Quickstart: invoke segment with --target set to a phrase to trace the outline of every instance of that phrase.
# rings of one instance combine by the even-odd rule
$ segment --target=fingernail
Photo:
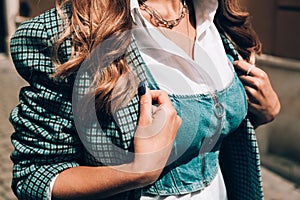
[[[139,83],[138,90],[138,95],[141,96],[145,94],[146,92],[146,83],[143,81]]]

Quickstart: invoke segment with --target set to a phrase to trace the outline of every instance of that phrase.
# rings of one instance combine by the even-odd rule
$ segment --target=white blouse
[[[134,35],[141,55],[160,89],[172,94],[179,94],[183,95],[196,94],[201,94],[224,89],[230,84],[234,76],[234,70],[226,55],[223,44],[218,31],[213,22],[214,17],[218,4],[218,0],[193,1],[196,15],[196,36],[193,59],[193,61],[186,52],[169,39],[142,16],[137,0],[131,0],[131,11],[134,22]],[[142,195],[141,200],[182,200],[186,199],[199,200],[226,200],[227,197],[225,185],[220,167],[216,176],[208,187],[201,191],[196,191],[185,195],[173,196],[157,196],[153,197]]]
[[[227,58],[219,32],[213,22],[213,20],[218,4],[218,0],[193,1],[196,15],[196,38],[194,46],[194,61],[189,57],[187,53],[170,40],[149,22],[143,18],[137,0],[131,0],[131,11],[134,21],[134,35],[136,39],[139,50],[153,77],[161,89],[173,94],[193,94],[206,93],[217,90],[221,90],[227,87],[233,79],[233,68]]]

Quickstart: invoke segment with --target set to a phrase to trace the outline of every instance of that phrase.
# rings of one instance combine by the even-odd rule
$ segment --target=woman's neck
[[[166,19],[172,19],[177,18],[181,11],[182,5],[182,1],[180,0],[141,0],[143,1],[149,6],[153,8],[158,11],[161,15],[163,17]]]

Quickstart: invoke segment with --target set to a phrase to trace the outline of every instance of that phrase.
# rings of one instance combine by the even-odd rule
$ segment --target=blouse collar
[[[218,0],[193,0],[196,18],[197,33],[200,35],[206,31],[210,26],[213,22],[216,11],[218,7]],[[130,0],[130,6],[132,18],[135,24],[136,20],[137,14],[141,15],[141,13],[139,5],[138,0]]]

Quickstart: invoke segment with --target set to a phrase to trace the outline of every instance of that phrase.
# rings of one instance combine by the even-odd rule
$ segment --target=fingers
[[[252,88],[256,90],[260,90],[258,89],[262,88],[263,82],[259,79],[255,77],[250,76],[246,76],[242,75],[244,76],[240,76],[240,79],[245,87],[247,86]]]
[[[135,163],[139,163],[142,164],[141,168],[145,170],[145,163],[149,162],[148,166],[146,166],[147,171],[150,167],[151,171],[155,169],[162,168],[166,163],[168,159],[170,153],[178,130],[181,124],[181,118],[177,114],[167,93],[162,91],[152,91],[146,88],[144,95],[140,96],[140,114],[139,123],[135,134],[134,141],[134,148],[136,156],[135,159]],[[154,102],[158,102],[157,106],[152,105]]]
[[[170,99],[167,93],[163,91],[159,90],[151,90],[150,93],[151,91],[152,101],[153,101],[157,102],[159,106],[163,106],[165,108],[170,109],[174,109]]]
[[[139,139],[148,139],[155,136],[160,133],[165,126],[167,122],[167,113],[163,107],[156,107],[155,110],[152,115],[152,123],[146,126],[139,125],[136,131],[135,137]]]
[[[235,61],[234,64],[237,69],[243,73],[239,74],[242,76],[250,76],[259,78],[264,79],[265,79],[267,78],[267,74],[261,69],[252,64],[249,63],[243,60],[238,60],[240,61]]]
[[[239,77],[243,84],[248,97],[247,99],[251,108],[254,104],[260,105],[264,99],[264,90],[269,82],[266,73],[262,70],[247,62],[242,60],[234,62],[236,68],[242,72],[240,76]]]
[[[272,121],[274,117],[278,115],[280,109],[280,105],[277,94],[273,89],[268,76],[266,72],[261,69],[256,67],[245,61],[242,60],[234,62],[236,68],[239,73],[239,77],[243,84],[245,88],[247,95],[247,99],[249,107],[250,114],[254,115],[252,121],[256,126]]]
[[[158,103],[158,111],[160,112],[153,112],[153,114],[154,122],[159,121],[161,121],[157,123],[161,124],[162,119],[158,119],[162,116],[163,116],[170,121],[173,121],[171,122],[166,122],[168,123],[172,123],[175,128],[179,128],[179,127],[181,124],[181,118],[178,116],[176,111],[167,93],[163,91],[159,90],[153,90],[152,92],[151,90],[152,99],[153,101],[157,101]],[[166,113],[164,114],[160,113],[162,112]]]
[[[235,67],[240,71],[240,76],[250,76],[254,77],[263,78],[266,76],[266,73],[262,70],[254,65],[247,62],[243,60],[239,60],[234,62]]]
[[[241,72],[240,75],[252,75],[252,74],[256,69],[255,65],[253,65],[243,60],[237,60],[239,61],[235,61],[234,64],[237,69]]]
[[[248,86],[244,86],[247,96],[247,101],[248,103],[260,105],[262,100],[263,100],[261,95],[257,90],[253,88]]]
[[[166,118],[165,114],[172,117],[177,116],[177,113],[173,106],[171,101],[167,93],[163,91],[159,90],[149,90],[146,86],[146,85],[142,83],[139,87],[140,103],[140,111],[139,126],[144,127],[151,125],[154,119],[155,121],[153,122],[159,121],[160,123],[164,122],[163,118]],[[153,102],[157,102],[158,104],[157,106],[153,106]],[[166,114],[162,113],[166,111]]]
[[[241,60],[239,61],[235,61],[234,63],[237,70],[241,72],[239,75],[240,80],[246,85],[258,90],[262,89],[266,84],[270,84],[268,76],[266,72],[259,68],[246,62],[246,61]]]
[[[138,124],[142,127],[147,126],[149,126],[152,122],[152,99],[150,91],[146,86],[142,84],[142,85],[139,86],[140,104],[140,115]]]

